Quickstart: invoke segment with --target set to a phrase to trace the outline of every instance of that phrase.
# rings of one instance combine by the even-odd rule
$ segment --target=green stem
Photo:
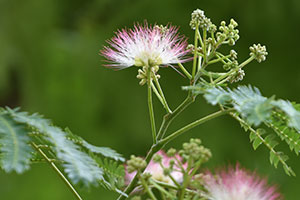
[[[82,199],[75,189],[72,185],[63,174],[58,168],[39,147],[33,142],[31,142],[31,144],[36,150],[36,151],[40,153],[41,155],[55,171],[61,178],[71,191],[76,197],[78,200],[82,200]]]
[[[255,59],[255,56],[252,56],[250,57],[238,66],[237,68],[233,69],[227,73],[221,76],[214,81],[214,85],[215,84],[227,77],[237,71],[245,66]]]
[[[180,188],[180,185],[171,174],[172,173],[168,173],[168,176],[177,187]],[[159,163],[162,169],[164,170],[165,168],[162,163],[161,161],[160,163]]]
[[[216,56],[217,58],[221,58],[225,56],[221,54],[217,52],[216,51]],[[226,63],[223,59],[219,60],[224,64],[226,64]]]
[[[198,30],[197,33],[196,33],[200,42],[201,47],[203,48],[203,44],[204,46],[203,41],[199,30],[197,29]]]
[[[183,72],[188,78],[190,81],[192,78],[192,76],[190,74],[181,63],[178,63],[178,65]]]
[[[152,91],[151,84],[152,80],[151,75],[151,69],[152,71],[151,67],[148,67],[147,73],[147,77],[148,93],[148,104],[150,119],[152,133],[153,143],[155,144],[157,143],[156,134],[155,121],[153,108],[152,95]]]
[[[157,138],[163,137],[170,124],[173,120],[175,118],[187,107],[194,101],[194,97],[189,93],[186,99],[171,113],[166,114],[163,119],[160,129],[158,133],[158,137]],[[149,163],[153,155],[157,152],[162,148],[162,145],[159,143],[155,144],[153,144],[151,148],[147,154],[145,160],[148,164]],[[133,190],[138,180],[138,176],[136,175],[129,184],[123,192],[129,195]],[[120,195],[118,198],[118,200],[124,200],[126,197],[124,195]]]
[[[251,62],[255,59],[255,56],[252,56],[250,57],[238,66],[238,68],[242,68]]]
[[[167,114],[163,117],[163,121],[159,130],[157,137],[159,139],[163,138],[164,134],[165,136],[166,131],[173,120],[175,118],[187,107],[194,101],[194,98],[191,93],[189,93],[186,99],[171,113]]]
[[[159,100],[164,107],[164,103],[163,100],[161,96],[157,90],[154,84],[152,83],[154,82],[151,82],[151,86],[153,91],[156,95]]]
[[[147,154],[145,159],[146,163],[149,163],[153,155],[157,152],[162,148],[162,145],[158,144],[153,144],[148,153]],[[130,183],[126,188],[124,191],[124,193],[128,194],[129,196],[130,194],[134,189],[138,181],[138,175],[137,173]],[[118,198],[118,200],[124,200],[126,197],[124,195],[120,195]],[[142,172],[146,169],[144,167],[144,169],[140,171]]]
[[[152,181],[154,182],[164,187],[164,188],[168,188],[173,190],[177,190],[178,188],[176,186],[168,184],[168,183],[158,181],[154,180]],[[203,196],[202,192],[201,194],[199,194],[199,191],[189,190],[191,189],[186,189],[186,192],[196,195],[196,194]]]
[[[195,75],[196,71],[197,59],[198,55],[197,57],[198,40],[198,32],[199,32],[198,28],[198,24],[196,24],[194,43],[194,57],[193,61],[192,76],[192,80],[194,80]]]
[[[169,107],[165,97],[162,89],[156,76],[155,75],[154,73],[153,78],[155,83],[158,89],[160,96],[162,97],[163,105],[168,113],[171,113],[172,112]]]
[[[169,198],[174,199],[174,196],[172,195],[161,186],[157,183],[151,179],[150,182],[151,180],[151,184],[155,185],[153,186],[155,187],[160,191],[164,199],[166,199],[163,194],[164,194],[169,197]]]
[[[186,170],[187,174],[186,180],[184,182],[182,188],[184,189],[184,193],[188,185],[188,182],[189,184],[191,178],[193,177],[200,167],[202,163],[202,159],[201,159],[199,160],[198,160],[194,166],[194,168],[192,169],[188,168],[190,169]]]
[[[229,110],[222,110],[202,118],[180,129],[169,136],[159,141],[158,143],[153,145],[147,155],[145,159],[146,162],[149,163],[153,155],[161,149],[162,147],[175,138],[179,135],[189,130],[194,127],[203,123],[210,120],[228,113],[232,111],[232,109],[227,109]],[[138,176],[136,175],[131,182],[127,187],[124,192],[129,195],[133,190],[138,180]],[[180,113],[180,112],[186,108],[192,101],[190,96],[188,96],[188,97],[172,114],[176,113],[176,111]],[[161,126],[166,128],[161,128],[162,132],[166,131],[163,129],[167,129],[170,122],[168,117],[167,122],[165,121]],[[122,195],[120,195],[118,199],[119,200],[123,200],[126,198]],[[177,116],[178,115],[173,115],[173,117]]]
[[[203,59],[203,63],[206,63],[207,59],[207,54],[206,43],[207,31],[205,28],[203,31],[203,50],[202,48],[204,56]]]
[[[230,109],[226,110],[221,110],[204,117],[193,122],[176,131],[160,141],[159,143],[164,146],[166,144],[175,138],[187,131],[201,124],[210,120],[228,113],[232,111],[234,109]]]
[[[208,62],[208,65],[215,63],[216,63],[223,60],[227,58],[230,58],[230,55],[228,55],[226,56],[217,58],[217,59],[212,60]]]
[[[217,72],[210,72],[209,70],[209,72],[203,69],[202,71],[201,69],[202,74],[209,77],[216,78],[217,78],[227,73]]]
[[[144,188],[149,195],[152,200],[157,200],[155,196],[151,190],[148,186],[146,182],[142,176],[141,177],[140,173],[138,173],[139,175],[139,177]]]
[[[188,163],[187,169],[182,172],[184,174],[183,176],[183,180],[184,178],[183,183],[181,189],[179,193],[179,200],[183,200],[184,198],[185,191],[187,186],[189,182],[189,173],[191,169],[192,160],[190,156],[187,163]]]

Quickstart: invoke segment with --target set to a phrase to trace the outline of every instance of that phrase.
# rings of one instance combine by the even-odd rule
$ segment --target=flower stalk
[[[163,101],[161,101],[163,105],[167,112],[168,113],[172,113],[171,109],[169,107],[165,97],[162,89],[158,80],[157,76],[154,74],[152,75],[154,76],[152,76],[155,83],[157,87],[159,93],[162,100]]]
[[[153,106],[152,97],[152,86],[151,88],[152,78],[151,73],[152,69],[149,65],[148,67],[147,74],[147,78],[148,94],[148,106],[150,119],[151,127],[152,132],[153,144],[156,144],[157,142],[156,131],[155,122]]]
[[[197,57],[198,40],[198,35],[197,33],[199,32],[198,27],[199,26],[197,22],[196,24],[195,34],[194,38],[195,36],[194,41],[194,50],[195,48],[194,53],[193,65],[192,72],[192,81],[194,81],[196,70],[197,63],[197,59],[198,55]]]

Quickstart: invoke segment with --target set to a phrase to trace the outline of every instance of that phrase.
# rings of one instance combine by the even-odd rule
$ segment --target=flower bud
[[[266,49],[266,47],[264,44],[263,46],[260,44],[255,44],[249,48],[250,50],[250,56],[255,56],[255,58],[259,63],[266,60],[266,55],[267,57],[268,53]]]
[[[137,157],[133,155],[132,155],[130,159],[130,160],[127,161],[127,171],[130,173],[141,170],[146,167],[147,163],[146,162],[143,158]]]
[[[162,160],[162,156],[158,154],[155,154],[153,157],[153,161],[156,163],[160,163]]]
[[[177,149],[171,148],[167,151],[167,155],[170,157],[171,157],[175,156],[176,152],[176,150]]]

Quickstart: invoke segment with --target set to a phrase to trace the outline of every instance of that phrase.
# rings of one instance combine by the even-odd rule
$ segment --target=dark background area
[[[116,72],[103,67],[102,57],[97,54],[107,39],[111,38],[116,30],[123,27],[131,27],[134,22],[143,22],[145,18],[150,23],[166,24],[170,22],[174,25],[180,26],[180,32],[189,37],[189,41],[193,42],[193,31],[189,28],[190,13],[198,7],[217,25],[223,20],[229,21],[232,17],[239,23],[240,39],[234,48],[239,54],[240,62],[248,57],[250,45],[259,42],[266,45],[269,55],[266,62],[260,64],[254,62],[247,66],[245,79],[238,84],[251,84],[259,87],[265,96],[276,94],[276,97],[300,102],[300,67],[298,63],[300,40],[300,0],[228,0],[222,1],[212,0],[208,1],[194,0],[92,0],[88,1],[70,0],[30,0],[22,1],[0,0],[0,106],[22,107],[23,110],[40,113],[52,119],[59,126],[66,127],[95,145],[111,147],[121,153],[127,158],[132,154],[144,156],[152,142],[147,110],[146,87],[139,86],[136,77],[137,71],[135,67]],[[300,195],[299,187],[300,181],[299,177],[288,177],[280,167],[276,169],[270,165],[267,148],[261,147],[255,152],[249,142],[248,133],[244,133],[237,122],[229,117],[225,116],[200,126],[183,135],[169,145],[177,148],[191,137],[201,138],[204,144],[212,150],[214,158],[205,166],[213,168],[238,162],[243,166],[269,178],[271,183],[277,183],[280,190],[288,200],[296,200]],[[47,164],[32,165],[31,170],[22,175],[0,173],[0,200],[59,200],[74,199],[69,190]],[[186,93],[179,88],[189,82],[170,68],[160,69],[162,87],[172,109],[185,98]],[[217,109],[205,103],[202,97],[198,97],[197,102],[186,110],[180,117],[176,119],[170,129],[174,130]],[[85,199],[114,199],[117,195],[98,188],[92,188],[88,191],[80,191]],[[291,153],[289,163],[300,176],[300,159]],[[159,124],[163,113],[157,100],[155,98],[155,113]],[[286,146],[280,144],[279,149],[289,151]]]

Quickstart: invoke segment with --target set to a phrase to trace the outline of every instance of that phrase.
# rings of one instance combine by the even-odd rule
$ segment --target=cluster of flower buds
[[[187,161],[188,160],[197,161],[201,160],[202,163],[204,163],[208,161],[211,157],[212,155],[210,150],[201,145],[201,140],[199,139],[192,139],[194,138],[190,139],[190,142],[186,143],[183,144],[183,149],[179,151],[179,155],[185,160]]]
[[[224,42],[229,44],[231,46],[235,45],[236,42],[239,38],[239,30],[235,28],[239,25],[237,23],[233,18],[232,20],[231,18],[230,23],[227,27],[225,21],[222,21],[221,24],[219,28],[220,32],[217,32],[216,37],[217,35],[217,40],[222,43]]]
[[[231,50],[230,52],[230,56],[232,60],[236,60],[237,59],[237,55],[238,55],[236,51],[235,50]]]
[[[266,50],[266,46],[264,45],[259,44],[255,44],[249,48],[250,50],[250,56],[255,56],[255,58],[259,63],[266,60],[266,55],[267,57],[268,53]]]
[[[232,69],[234,69],[238,67],[237,54],[237,52],[233,50],[231,50],[229,56],[230,54],[230,59],[227,59],[227,63],[226,60],[223,66],[224,70],[228,71]]]
[[[215,32],[217,29],[215,25],[211,22],[211,20],[204,15],[204,11],[200,10],[201,9],[195,9],[191,15],[191,18],[190,25],[193,30],[195,30],[197,26],[202,29],[204,29],[208,31],[209,32]]]
[[[243,79],[245,75],[245,71],[243,69],[239,68],[238,71],[235,72],[229,80],[230,83],[238,82],[239,81],[243,80]]]
[[[190,51],[191,53],[195,53],[195,48],[193,44],[188,44],[190,45],[187,45],[186,49]],[[201,47],[197,47],[197,52],[199,53],[203,53],[202,48]]]
[[[136,172],[137,171],[141,170],[147,166],[147,164],[145,160],[143,158],[134,156],[133,154],[130,159],[130,160],[127,161],[127,168],[126,168],[128,173]]]
[[[147,83],[148,77],[148,70],[151,70],[151,76],[155,76],[158,80],[160,77],[159,73],[158,75],[157,73],[159,69],[159,65],[158,67],[157,65],[152,67],[145,66],[138,70],[138,75],[136,77],[141,80],[140,81],[139,84],[141,85],[145,85],[143,84]]]

